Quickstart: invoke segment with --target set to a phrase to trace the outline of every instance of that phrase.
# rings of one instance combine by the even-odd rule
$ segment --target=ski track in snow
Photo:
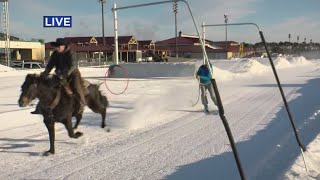
[[[166,121],[155,115],[160,120],[138,129],[131,129],[125,126],[118,126],[116,122],[120,120],[118,115],[128,111],[141,96],[154,97],[163,95],[161,89],[174,86],[179,90],[184,90],[187,99],[196,99],[197,86],[192,78],[164,80],[130,81],[129,90],[122,96],[114,96],[109,94],[104,87],[100,88],[108,95],[111,107],[108,111],[107,125],[111,126],[110,134],[100,128],[100,116],[86,110],[84,117],[77,131],[83,132],[84,136],[77,140],[68,138],[64,125],[56,124],[56,155],[42,158],[41,154],[49,148],[48,134],[40,116],[28,114],[34,107],[20,109],[16,106],[6,106],[0,109],[0,170],[0,179],[123,179],[224,179],[239,179],[239,177],[224,128],[218,115],[205,115],[202,111],[201,101],[194,109],[185,104],[180,107],[169,107],[165,110],[159,111],[165,115]],[[274,79],[272,73],[264,73],[256,76],[240,78],[230,81],[218,81],[218,85],[222,98],[228,121],[237,144],[246,175],[250,179],[266,179],[281,178],[284,174],[283,169],[289,169],[290,164],[280,168],[278,172],[265,172],[274,161],[281,161],[277,156],[278,151],[277,144],[281,144],[281,146],[296,147],[293,134],[286,114],[280,114],[280,119],[274,119],[276,114],[283,108],[282,100]],[[297,92],[301,88],[290,84],[305,84],[309,80],[320,75],[320,72],[314,71],[317,67],[307,66],[279,70],[280,79],[284,85],[284,90],[289,101],[293,100],[298,97]],[[14,105],[17,101],[21,84],[24,76],[4,77],[14,83],[0,88],[0,93],[4,99],[0,98],[0,104],[10,104]],[[251,141],[261,132],[271,136],[266,136],[261,140],[267,143]],[[250,142],[253,146],[246,148],[238,144]],[[180,98],[175,94],[168,93],[169,99]],[[93,76],[98,72],[84,72]],[[265,129],[273,122],[273,129]],[[149,88],[148,92],[140,93]],[[5,98],[4,94],[8,94],[8,98]],[[280,121],[274,124],[275,120]],[[0,77],[0,82],[4,81]]]

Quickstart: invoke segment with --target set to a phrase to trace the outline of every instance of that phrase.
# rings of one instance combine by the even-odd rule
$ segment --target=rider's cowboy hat
[[[56,42],[51,42],[51,45],[55,47],[58,47],[62,45],[67,45],[67,44],[63,38],[58,38],[57,37]]]

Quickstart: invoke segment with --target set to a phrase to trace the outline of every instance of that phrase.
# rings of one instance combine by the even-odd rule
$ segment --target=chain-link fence
[[[78,66],[81,67],[94,67],[107,66],[114,63],[113,62],[112,59],[114,58],[111,56],[106,59],[102,58],[98,59],[79,59],[78,62]]]

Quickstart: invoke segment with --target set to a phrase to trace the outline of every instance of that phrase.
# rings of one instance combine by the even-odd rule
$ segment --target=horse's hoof
[[[44,156],[49,156],[54,154],[54,152],[49,150],[50,151],[46,151],[43,155]]]
[[[75,134],[75,138],[78,138],[82,136],[84,134],[81,132],[76,132]]]
[[[41,112],[37,111],[34,111],[29,113],[33,114],[41,114]]]
[[[102,123],[101,128],[105,128],[105,124],[103,124]]]

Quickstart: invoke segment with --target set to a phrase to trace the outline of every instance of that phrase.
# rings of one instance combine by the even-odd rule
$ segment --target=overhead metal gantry
[[[201,38],[199,30],[196,22],[190,7],[187,1],[185,0],[169,0],[165,1],[162,1],[158,2],[141,4],[133,5],[129,6],[119,7],[116,6],[116,2],[114,2],[114,6],[112,9],[114,16],[114,30],[115,50],[115,54],[114,54],[116,66],[117,65],[119,64],[118,53],[118,20],[117,11],[122,10],[136,8],[149,6],[153,6],[163,4],[182,2],[186,5],[190,14],[200,42],[204,57],[203,62],[204,63],[210,64],[205,48],[205,45],[203,39]],[[229,126],[229,124],[225,116],[224,117],[224,112],[222,103],[217,86],[215,79],[212,79],[212,84],[217,98],[219,110],[219,114],[224,126],[231,146],[233,153],[234,157],[236,161],[239,173],[242,180],[246,179],[238,153],[231,130]],[[209,65],[209,69],[212,75],[212,69]]]

